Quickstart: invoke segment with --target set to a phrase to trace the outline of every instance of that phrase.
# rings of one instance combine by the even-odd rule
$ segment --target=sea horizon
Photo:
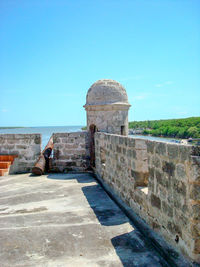
[[[0,134],[30,134],[37,133],[41,134],[42,140],[42,148],[44,148],[49,140],[53,133],[66,132],[75,132],[82,131],[82,129],[83,125],[78,125],[76,126],[38,126],[24,127],[6,128],[0,128]]]
[[[45,147],[53,133],[73,132],[75,132],[82,131],[82,127],[85,127],[82,125],[75,125],[73,126],[37,126],[25,127],[7,128],[3,128],[5,129],[0,128],[0,134],[30,134],[37,133],[41,134],[42,142],[42,149]],[[144,135],[139,135],[135,134],[133,135],[129,135],[129,137],[134,138],[153,140],[168,142],[175,142],[173,141],[177,138],[167,138],[150,136]]]
[[[7,129],[14,128],[12,129],[16,128],[14,129],[27,128],[45,128],[60,127],[84,127],[84,125],[57,125],[53,126],[55,125],[52,125],[48,126],[0,126],[0,129]]]

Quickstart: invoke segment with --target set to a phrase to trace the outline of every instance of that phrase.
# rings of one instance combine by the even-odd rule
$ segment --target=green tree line
[[[129,128],[132,129],[143,129],[143,134],[150,134],[154,136],[174,137],[179,138],[200,138],[200,117],[192,117],[188,118],[180,119],[158,120],[153,120],[141,121],[129,122]]]

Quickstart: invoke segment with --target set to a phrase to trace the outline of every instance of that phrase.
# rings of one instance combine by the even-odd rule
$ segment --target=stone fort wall
[[[126,203],[157,232],[161,234],[166,240],[183,253],[196,261],[200,261],[200,154],[199,147],[195,147],[140,139],[134,139],[129,137],[100,132],[95,132],[95,171],[116,194]],[[53,156],[53,166],[58,172],[69,171],[85,171],[89,166],[90,153],[89,148],[88,132],[75,132],[73,133],[57,133],[53,134],[54,149]],[[0,154],[18,155],[10,169],[10,174],[15,173],[31,172],[32,168],[36,162],[41,152],[41,134],[0,134]]]
[[[0,154],[3,155],[16,155],[19,157],[15,158],[14,162],[10,167],[9,174],[31,172],[31,171],[39,156],[41,152],[41,135],[39,134],[0,134]]]
[[[95,136],[96,172],[110,187],[125,202],[156,231],[162,235],[166,240],[183,253],[195,260],[200,261],[200,176],[200,152],[197,147],[187,146],[176,144],[168,144],[168,143],[138,139],[98,132]]]
[[[54,133],[53,136],[54,149],[53,156],[53,166],[55,170],[60,172],[67,171],[85,171],[89,165],[89,153],[88,136],[88,132],[72,132],[68,133]]]

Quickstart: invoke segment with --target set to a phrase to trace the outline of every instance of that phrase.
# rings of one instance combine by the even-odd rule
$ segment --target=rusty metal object
[[[95,167],[95,148],[94,135],[96,131],[97,130],[95,125],[93,123],[92,126],[91,124],[89,128],[90,130],[90,138],[89,142],[90,156],[90,167]]]
[[[39,157],[39,158],[32,170],[32,173],[36,175],[42,175],[44,173],[45,169],[45,164],[46,162],[43,154],[42,153]]]
[[[36,175],[40,175],[44,174],[45,170],[49,171],[49,159],[51,152],[53,149],[53,137],[51,137],[48,142],[44,149],[39,157],[39,158],[32,170],[32,173]]]

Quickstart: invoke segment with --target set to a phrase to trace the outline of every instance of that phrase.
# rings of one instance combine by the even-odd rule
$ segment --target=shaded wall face
[[[54,149],[53,150],[53,166],[55,170],[63,172],[64,171],[82,171],[88,168],[89,164],[89,152],[88,137],[88,133],[86,132],[76,132],[72,133],[54,133],[53,136]]]
[[[195,147],[151,141],[120,136],[103,133],[95,133],[95,140],[96,171],[115,192],[138,214],[156,231],[158,231],[165,239],[182,252],[196,261],[200,261],[200,183],[200,151]]]
[[[0,154],[3,155],[16,155],[19,157],[15,158],[14,162],[10,167],[9,174],[18,173],[31,172],[31,171],[39,156],[41,152],[41,135],[39,134],[0,134]]]
[[[98,131],[101,131],[120,135],[123,127],[123,129],[124,135],[128,135],[128,110],[88,110],[87,113],[87,128],[89,132],[89,126],[93,124],[97,126]]]

